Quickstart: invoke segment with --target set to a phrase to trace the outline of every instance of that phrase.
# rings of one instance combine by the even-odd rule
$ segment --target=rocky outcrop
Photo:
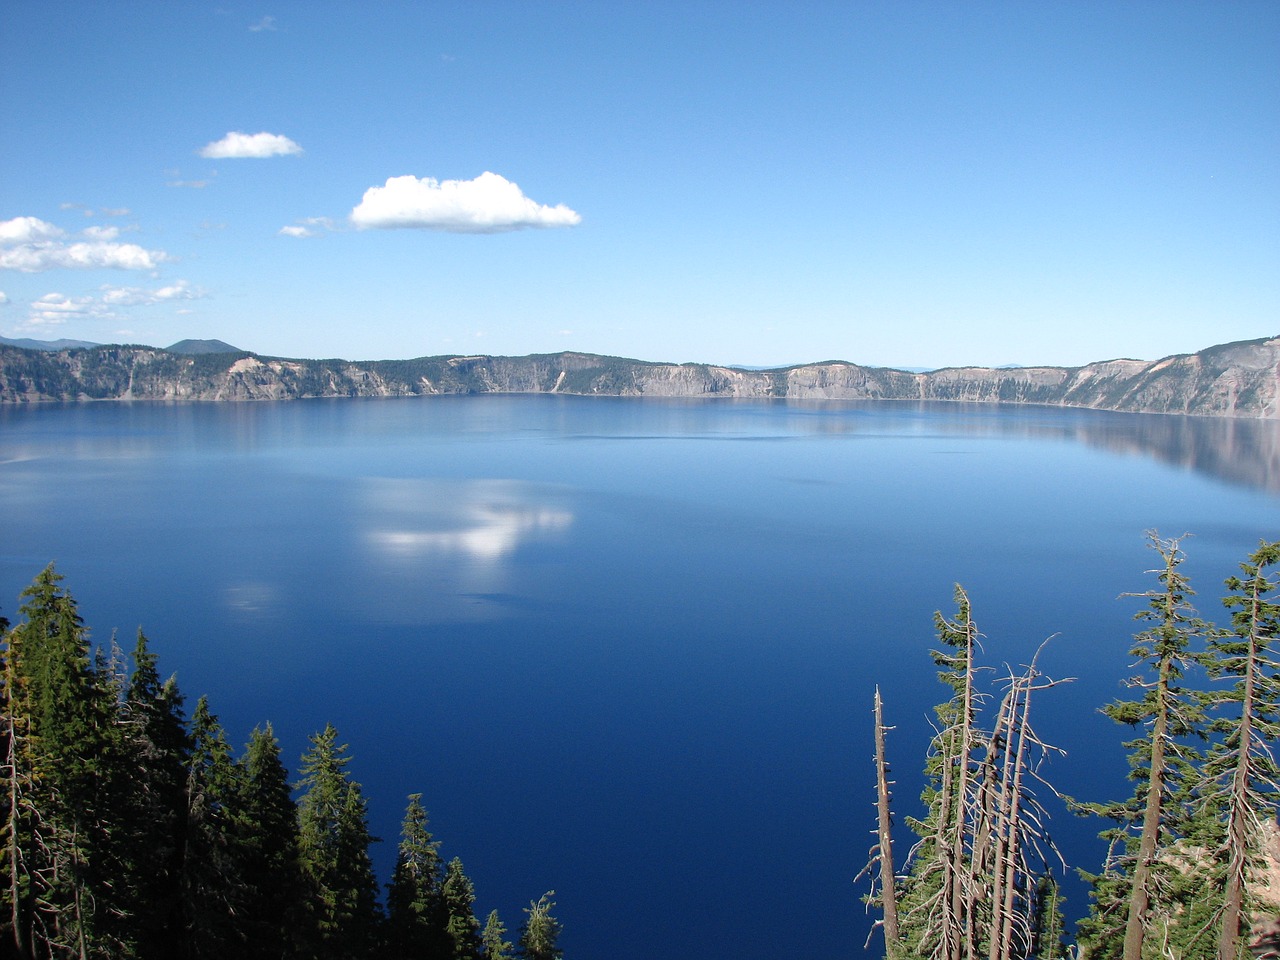
[[[262,357],[248,352],[181,354],[149,347],[119,345],[42,352],[0,345],[0,402],[105,399],[170,400],[272,400],[314,397],[384,397],[455,393],[554,393],[624,396],[822,399],[898,399],[1047,404],[1137,412],[1156,412],[1267,419],[1280,417],[1280,338],[1219,345],[1194,354],[1168,357],[1158,361],[1112,360],[1079,367],[957,368],[915,373],[836,361],[765,370],[748,370],[700,364],[664,364],[576,353],[504,357],[483,355],[421,358],[399,361],[308,360]]]

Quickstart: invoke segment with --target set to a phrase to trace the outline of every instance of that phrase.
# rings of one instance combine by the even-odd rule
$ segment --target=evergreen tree
[[[278,742],[269,723],[265,728],[254,728],[241,761],[240,819],[237,827],[240,838],[241,876],[245,893],[239,922],[247,937],[242,956],[263,960],[275,960],[292,955],[294,932],[303,921],[302,879],[298,860],[298,812],[291,793]]]
[[[173,678],[162,682],[157,669],[157,657],[150,651],[146,636],[139,629],[133,656],[134,668],[124,689],[119,721],[123,729],[123,760],[129,771],[123,805],[127,813],[126,855],[123,866],[123,884],[129,896],[140,958],[180,957],[181,933],[181,867],[186,821],[185,797],[189,741],[182,709],[183,699]]]
[[[320,960],[345,960],[369,955],[375,943],[379,920],[376,883],[369,854],[370,838],[366,807],[359,784],[345,770],[350,761],[346,745],[337,745],[337,732],[331,724],[311,738],[312,748],[302,757],[300,788],[304,791],[299,803],[299,858],[308,897],[310,953]]]
[[[934,613],[935,628],[944,649],[931,651],[941,682],[951,690],[951,697],[935,708],[939,726],[926,763],[927,784],[922,799],[927,809],[924,820],[908,819],[908,825],[920,836],[897,907],[903,943],[909,955],[957,960],[970,943],[977,948],[978,910],[973,883],[967,877],[972,867],[968,846],[968,832],[973,820],[973,779],[984,738],[977,725],[979,697],[975,683],[975,654],[980,637],[967,594],[957,583],[954,594],[957,610],[955,619],[948,619],[939,612]]]
[[[528,960],[561,960],[563,952],[558,945],[558,940],[562,930],[560,923],[550,912],[556,903],[549,898],[554,895],[554,891],[549,891],[536,902],[531,902],[529,907],[525,909],[526,917],[519,940],[520,956]]]
[[[1193,642],[1214,636],[1213,628],[1196,616],[1189,598],[1195,594],[1179,568],[1185,559],[1180,539],[1163,539],[1149,531],[1150,547],[1158,553],[1162,565],[1154,570],[1159,588],[1139,595],[1148,603],[1134,618],[1150,625],[1136,635],[1130,654],[1140,672],[1126,682],[1141,693],[1137,699],[1112,702],[1103,711],[1116,722],[1144,731],[1142,736],[1125,744],[1130,753],[1130,778],[1135,784],[1135,794],[1121,802],[1081,805],[1083,809],[1116,822],[1100,835],[1110,843],[1110,852],[1102,873],[1088,876],[1093,886],[1091,916],[1079,925],[1078,940],[1096,960],[1142,960],[1145,940],[1150,934],[1161,932],[1186,910],[1181,900],[1186,872],[1174,852],[1192,828],[1187,820],[1201,756],[1194,742],[1204,735],[1205,717],[1199,694],[1183,686],[1184,673],[1202,658],[1192,649]]]
[[[411,794],[408,799],[393,877],[388,889],[388,911],[387,934],[389,956],[394,960],[448,956],[451,941],[447,934],[448,917],[443,894],[439,845],[429,832],[427,814],[421,803],[421,794]]]
[[[100,801],[118,788],[116,705],[109,684],[103,683],[93,668],[88,635],[73,598],[60,586],[62,578],[50,564],[22,594],[25,620],[8,633],[4,660],[3,715],[5,826],[6,934],[17,957],[43,957],[66,953],[82,957],[131,955],[134,945],[118,937],[128,915],[127,898],[117,884],[119,864],[112,858],[121,832],[116,810]]]
[[[514,960],[513,944],[505,939],[507,931],[505,926],[501,921],[497,910],[492,910],[488,916],[481,935],[484,960]]]
[[[246,899],[238,827],[240,798],[244,792],[240,768],[233,760],[223,729],[208,707],[206,697],[199,698],[191,723],[192,744],[187,770],[185,843],[182,863],[181,888],[185,934],[185,955],[190,958],[218,958],[237,954],[243,949],[244,933],[238,926],[237,913]]]
[[[1232,634],[1212,640],[1208,666],[1211,676],[1233,680],[1231,687],[1212,696],[1215,708],[1229,707],[1228,715],[1214,721],[1213,730],[1221,735],[1205,765],[1207,797],[1222,810],[1226,818],[1217,857],[1221,902],[1217,908],[1218,960],[1237,960],[1246,952],[1250,931],[1250,886],[1262,862],[1269,830],[1275,829],[1275,802],[1280,772],[1270,745],[1280,736],[1280,668],[1273,645],[1280,630],[1280,576],[1269,571],[1280,562],[1280,541],[1262,544],[1241,566],[1242,575],[1226,580],[1231,594],[1223,603],[1232,613]]]
[[[479,960],[481,954],[480,925],[474,913],[475,894],[471,881],[465,874],[461,860],[455,857],[448,863],[443,886],[443,896],[447,918],[447,931],[451,945],[450,957],[454,960]]]

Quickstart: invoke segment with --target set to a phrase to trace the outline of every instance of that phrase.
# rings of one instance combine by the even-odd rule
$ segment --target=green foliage
[[[450,943],[450,957],[454,960],[479,960],[481,952],[480,925],[474,913],[475,894],[472,883],[465,873],[461,860],[455,857],[447,865],[443,887],[443,896],[447,918],[446,928]]]
[[[561,960],[563,952],[558,945],[561,928],[559,921],[550,913],[556,902],[550,899],[555,891],[549,891],[536,902],[531,902],[529,907],[525,908],[526,919],[523,924],[519,940],[519,955],[527,960]]]
[[[301,768],[301,803],[296,805],[271,725],[254,730],[239,760],[234,758],[221,724],[201,697],[188,723],[175,679],[162,680],[145,634],[138,632],[131,673],[113,641],[110,657],[94,652],[74,600],[51,565],[23,592],[22,622],[12,628],[0,617],[3,642],[0,696],[0,956],[24,960],[189,960],[230,957],[254,960],[441,960],[448,957],[506,959],[512,948],[494,911],[482,936],[474,915],[474,890],[456,858],[442,879],[438,844],[429,833],[420,794],[411,795],[389,899],[392,914],[384,950],[366,813],[360,786],[347,773],[349,758],[332,725],[314,736]]]
[[[278,742],[269,723],[265,728],[254,728],[241,761],[238,832],[241,862],[240,873],[244,894],[239,923],[245,934],[241,956],[266,960],[290,956],[295,932],[304,922],[305,914],[299,855],[298,816]]]
[[[421,793],[409,796],[401,831],[401,839],[392,880],[388,889],[387,945],[389,958],[420,958],[443,956],[450,942],[446,935],[448,915],[443,896],[439,844],[429,832],[427,813],[421,803]]]
[[[299,860],[308,895],[309,933],[315,956],[321,960],[340,960],[367,955],[373,946],[380,919],[377,898],[377,885],[368,851],[372,839],[368,831],[366,807],[359,784],[345,770],[350,761],[347,744],[338,745],[336,729],[330,724],[311,738],[312,748],[302,757],[300,788],[303,792],[299,805]]]
[[[497,910],[492,910],[488,916],[481,935],[484,960],[514,960],[513,944],[505,939],[507,931],[505,926],[500,919]]]

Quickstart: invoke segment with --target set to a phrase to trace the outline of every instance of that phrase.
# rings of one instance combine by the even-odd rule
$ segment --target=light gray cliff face
[[[186,356],[146,347],[117,346],[43,352],[0,346],[0,401],[107,399],[195,400],[273,400],[309,397],[379,397],[455,393],[557,393],[623,396],[821,399],[906,399],[1050,404],[1138,412],[1162,412],[1250,418],[1280,418],[1280,338],[1276,339],[1213,346],[1198,353],[1155,361],[1111,360],[1075,368],[1039,367],[1000,369],[965,367],[918,373],[832,362],[759,371],[695,364],[663,364],[574,353],[512,357],[476,356],[363,362],[266,358],[245,353]]]

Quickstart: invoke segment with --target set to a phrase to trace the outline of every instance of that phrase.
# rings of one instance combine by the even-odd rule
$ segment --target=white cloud
[[[472,180],[438,180],[428,177],[420,179],[410,175],[389,178],[383,187],[370,187],[349,217],[358,228],[417,228],[466,233],[494,233],[529,228],[574,226],[582,221],[580,215],[562,203],[553,207],[539,204],[525,196],[516,184],[495,173],[486,172]]]
[[[278,231],[278,235],[299,238],[306,238],[318,236],[325,232],[330,232],[336,229],[334,222],[329,217],[309,217],[301,220],[295,225],[284,226]]]
[[[0,291],[0,305],[7,304],[9,300],[8,296],[2,291]]]
[[[209,143],[198,152],[201,157],[212,159],[253,158],[265,158],[274,156],[302,154],[303,150],[297,143],[282,135],[263,132],[252,134],[237,132],[230,132],[221,140]]]
[[[64,235],[64,231],[54,225],[31,216],[21,216],[0,223],[0,245],[7,246],[15,244],[23,244],[56,239]]]
[[[275,24],[276,18],[268,14],[255,24],[250,25],[248,29],[252,32],[277,31]]]
[[[49,293],[31,303],[27,324],[31,326],[63,325],[70,316],[78,318],[104,315],[105,311],[92,297],[68,297],[60,293]]]
[[[64,242],[65,232],[53,225],[34,217],[18,217],[0,223],[0,269],[11,269],[26,272],[41,272],[57,268],[86,269],[106,268],[148,270],[171,258],[163,252],[147,250],[135,244],[113,242],[119,231],[114,228],[89,227],[83,233],[89,240],[69,243]]]
[[[170,187],[184,188],[203,189],[213,181],[209,180],[169,180],[166,185]]]
[[[131,211],[127,208],[100,208],[99,212],[101,215],[111,217],[117,217],[128,216]]]
[[[154,290],[147,290],[135,287],[117,287],[103,286],[101,300],[103,304],[128,306],[153,304],[167,301],[203,299],[208,295],[198,288],[192,288],[188,281],[181,279],[170,285]]]

